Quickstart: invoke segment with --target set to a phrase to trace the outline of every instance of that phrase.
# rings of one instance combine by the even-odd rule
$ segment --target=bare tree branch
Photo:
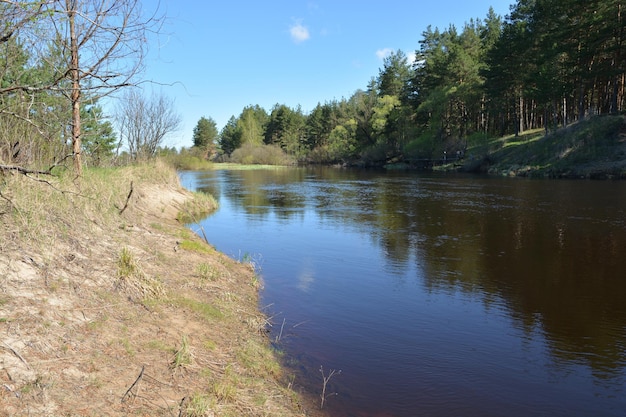
[[[181,123],[181,117],[175,110],[173,101],[164,95],[156,95],[146,98],[138,90],[131,90],[123,97],[117,110],[118,129],[120,133],[120,139],[125,140],[132,158],[137,159],[151,158],[156,155],[157,150],[167,136],[177,130]]]
[[[6,165],[0,164],[0,170],[7,171],[15,171],[26,175],[27,174],[35,174],[48,175],[52,175],[52,173],[48,170],[45,171],[41,170],[36,170],[14,165]]]
[[[6,0],[0,0],[0,4],[4,4],[7,8],[3,10],[2,19],[5,24],[2,32],[0,32],[0,43],[6,42],[19,30],[33,20],[33,18],[40,14],[44,6],[53,2],[55,0],[36,2],[26,5],[22,2]],[[14,21],[13,25],[10,21]]]

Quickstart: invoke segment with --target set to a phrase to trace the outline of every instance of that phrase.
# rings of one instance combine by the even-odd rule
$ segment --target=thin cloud
[[[321,8],[320,7],[318,3],[311,1],[310,0],[307,4],[307,7],[309,11],[316,11]]]
[[[290,27],[290,33],[292,40],[296,43],[300,43],[305,41],[310,38],[310,33],[307,27],[303,25],[298,21]]]
[[[380,59],[382,60],[391,54],[394,51],[390,48],[384,48],[376,51],[376,56]]]
[[[417,58],[416,57],[416,53],[414,52],[410,52],[412,53],[408,53],[407,56],[408,63],[411,65],[415,64]]]

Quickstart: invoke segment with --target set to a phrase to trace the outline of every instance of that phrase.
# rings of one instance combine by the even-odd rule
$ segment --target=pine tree
[[[218,132],[216,123],[210,116],[209,118],[201,117],[193,131],[193,146],[204,151],[205,151],[214,146],[215,142],[218,137]]]

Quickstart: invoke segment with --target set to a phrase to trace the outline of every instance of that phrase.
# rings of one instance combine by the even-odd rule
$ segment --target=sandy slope
[[[62,227],[45,243],[25,240],[10,216],[11,194],[5,190],[0,201],[0,370],[0,416],[121,415],[177,416],[190,415],[305,415],[298,396],[281,382],[284,378],[264,335],[265,318],[257,309],[257,282],[250,267],[233,261],[212,249],[175,220],[182,203],[193,196],[178,186],[137,183],[126,210],[116,221],[116,228],[98,221],[98,216],[86,212],[81,227]],[[123,247],[130,256],[135,268],[132,276],[120,279],[119,264]]]

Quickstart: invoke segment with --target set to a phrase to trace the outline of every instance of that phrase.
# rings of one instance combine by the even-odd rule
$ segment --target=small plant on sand
[[[179,368],[179,367],[191,365],[192,361],[192,356],[187,335],[183,335],[181,342],[181,346],[175,352],[171,363],[171,367],[175,369]]]
[[[337,371],[333,369],[327,375],[325,374],[322,366],[321,365],[319,369],[323,379],[322,392],[320,396],[321,400],[320,409],[323,409],[326,399],[330,396],[337,395],[339,394],[335,392],[326,394],[327,385],[330,380],[333,376],[341,374],[341,370]]]
[[[127,292],[131,297],[135,297],[142,300],[149,299],[157,299],[166,295],[162,285],[158,280],[148,276],[143,272],[131,251],[127,247],[123,247],[117,260],[118,272],[118,280],[116,284],[117,289]]]
[[[190,417],[200,417],[204,416],[209,415],[211,408],[215,407],[215,401],[210,395],[206,395],[194,394],[189,400],[183,409],[179,410],[181,411],[179,415],[184,415]]]
[[[121,251],[118,260],[118,276],[122,279],[126,279],[132,277],[138,270],[136,262],[130,250],[125,246]]]
[[[261,254],[257,254],[253,255],[246,252],[242,256],[240,252],[239,262],[247,266],[251,269],[256,272],[260,272],[262,269],[263,258]]]
[[[204,280],[217,281],[219,274],[215,267],[207,263],[201,263],[196,266],[196,271],[199,277]]]

